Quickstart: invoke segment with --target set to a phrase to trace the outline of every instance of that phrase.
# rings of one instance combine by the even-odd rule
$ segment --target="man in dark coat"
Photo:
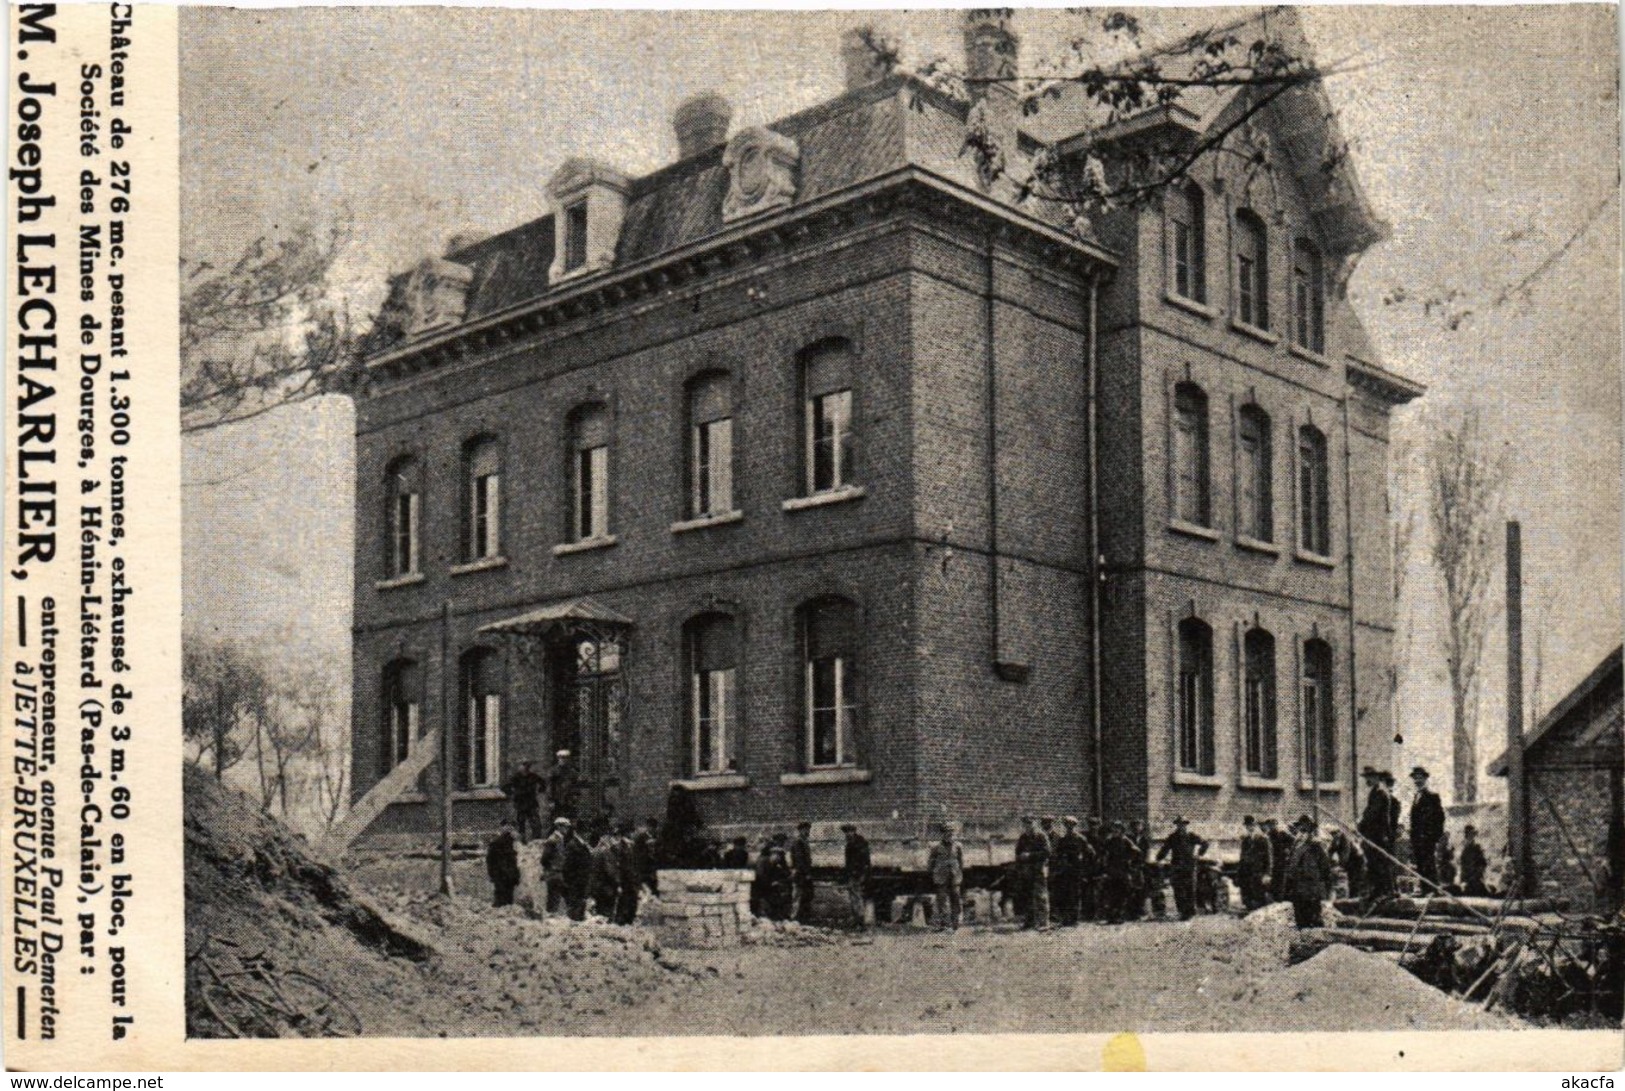
[[[786,850],[787,836],[781,833],[774,835],[765,852],[765,856],[759,867],[763,889],[763,904],[767,918],[777,921],[789,920],[793,906],[793,874]]]
[[[527,843],[531,838],[542,836],[541,815],[541,795],[545,786],[545,780],[534,771],[530,760],[523,760],[502,788],[514,812],[517,831],[520,843]]]
[[[1120,820],[1113,820],[1110,824],[1104,843],[1101,895],[1103,916],[1108,923],[1122,923],[1128,901],[1132,895],[1133,872],[1143,858],[1137,845],[1128,837]]]
[[[1036,828],[1036,819],[1030,815],[1022,817],[1023,831],[1016,841],[1014,871],[1018,892],[1025,895],[1025,912],[1024,928],[1047,931],[1049,926],[1048,866],[1050,854],[1049,839]]]
[[[642,870],[635,849],[635,837],[631,822],[622,822],[616,829],[617,848],[616,861],[618,868],[619,889],[617,895],[617,907],[616,922],[620,924],[635,924],[640,899]]]
[[[1268,902],[1267,881],[1273,870],[1272,848],[1268,837],[1260,831],[1252,814],[1243,818],[1243,830],[1240,841],[1240,857],[1238,867],[1238,878],[1243,905],[1249,911],[1259,908]]]
[[[611,828],[606,827],[602,830],[591,852],[591,867],[589,885],[589,894],[596,914],[612,922],[617,919],[620,883],[616,836]]]
[[[854,824],[843,824],[841,829],[846,838],[844,860],[844,876],[850,908],[854,919],[854,927],[860,930],[866,929],[866,902],[872,864],[871,850],[867,841]]]
[[[1424,767],[1416,766],[1410,774],[1416,793],[1410,809],[1410,846],[1414,867],[1424,880],[1423,893],[1434,893],[1439,882],[1438,865],[1438,845],[1445,832],[1445,814],[1439,794],[1428,787],[1429,773]]]
[[[1296,833],[1286,872],[1286,895],[1293,905],[1296,926],[1300,929],[1323,926],[1322,904],[1330,889],[1332,880],[1331,862],[1325,848],[1316,836],[1316,824],[1310,816],[1302,815],[1293,826]]]
[[[1291,832],[1281,829],[1276,819],[1267,817],[1262,824],[1263,830],[1271,848],[1271,867],[1269,887],[1269,901],[1285,901],[1284,886],[1285,871],[1293,840]]]
[[[1169,878],[1173,889],[1177,911],[1181,920],[1191,920],[1196,912],[1196,884],[1197,856],[1208,848],[1207,841],[1189,830],[1187,818],[1180,816],[1174,819],[1174,829],[1163,842],[1156,856],[1157,863],[1168,860],[1170,864]]]
[[[572,920],[585,920],[586,903],[593,867],[592,851],[569,819],[555,819],[555,832],[544,845],[542,864],[548,879],[548,902],[550,913],[561,905]]]
[[[795,918],[800,923],[811,923],[815,892],[813,874],[813,863],[810,842],[811,823],[806,820],[797,823],[797,834],[790,847],[790,857],[796,901]]]
[[[1377,902],[1394,894],[1393,864],[1384,853],[1392,853],[1394,828],[1391,796],[1387,793],[1383,773],[1367,765],[1362,773],[1368,787],[1368,797],[1357,828],[1364,842],[1367,889],[1361,893],[1368,902]]]
[[[1052,906],[1062,926],[1076,926],[1080,920],[1081,894],[1087,863],[1093,858],[1093,851],[1088,842],[1078,830],[1078,818],[1068,815],[1062,819],[1065,830],[1055,841],[1051,880]]]
[[[541,855],[541,864],[546,885],[546,912],[554,915],[565,910],[565,883],[563,878],[564,846],[570,835],[570,819],[556,819],[554,823],[554,830],[544,842]]]
[[[514,894],[521,877],[516,845],[514,823],[505,819],[501,824],[499,832],[489,843],[486,856],[487,872],[493,886],[493,906],[498,907],[513,905]]]
[[[1105,917],[1104,904],[1105,848],[1107,833],[1099,816],[1091,816],[1087,818],[1083,836],[1092,852],[1086,859],[1081,893],[1082,915],[1085,920],[1100,921]]]
[[[1347,878],[1349,896],[1357,898],[1361,897],[1365,890],[1365,857],[1352,838],[1348,837],[1342,829],[1334,828],[1331,833],[1328,851],[1334,863],[1342,867]]]
[[[1489,890],[1485,882],[1488,866],[1487,857],[1482,845],[1476,840],[1477,828],[1469,823],[1463,830],[1464,841],[1460,853],[1460,872],[1464,894],[1473,897],[1489,897]]]
[[[733,839],[729,848],[724,853],[722,857],[722,867],[732,869],[749,870],[751,866],[747,838],[743,836],[738,836]]]

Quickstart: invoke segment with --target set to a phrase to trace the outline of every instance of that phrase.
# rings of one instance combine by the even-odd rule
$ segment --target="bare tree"
[[[264,715],[273,698],[271,683],[261,661],[232,642],[192,636],[183,642],[183,737],[188,746],[190,761],[211,766],[217,780],[242,760],[255,733],[255,725]]]
[[[1485,443],[1480,412],[1471,404],[1451,416],[1435,415],[1426,448],[1429,523],[1433,539],[1432,555],[1443,585],[1446,616],[1447,671],[1452,701],[1453,782],[1456,802],[1475,802],[1477,797],[1477,721],[1485,640],[1496,611],[1490,593],[1498,562],[1498,525],[1504,476],[1504,463]]]
[[[310,765],[313,801],[317,817],[324,830],[331,830],[347,810],[349,801],[350,737],[348,726],[340,717],[341,682],[328,673],[311,674],[300,689],[299,709],[313,742],[307,757]]]
[[[346,237],[343,227],[320,229],[307,224],[292,228],[278,238],[256,238],[228,268],[182,257],[181,265],[180,338],[182,427],[187,432],[201,431],[254,418],[282,405],[349,388],[360,343],[357,323],[334,282],[334,266]]]

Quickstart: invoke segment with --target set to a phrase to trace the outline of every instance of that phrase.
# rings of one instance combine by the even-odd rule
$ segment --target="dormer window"
[[[553,285],[573,277],[603,271],[613,266],[625,212],[629,183],[625,176],[607,165],[586,159],[570,159],[554,175],[546,186],[554,218],[554,255],[548,279]]]

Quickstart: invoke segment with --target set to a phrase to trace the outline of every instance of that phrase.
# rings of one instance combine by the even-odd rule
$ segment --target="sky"
[[[1393,234],[1362,257],[1348,293],[1387,366],[1429,386],[1425,399],[1395,417],[1399,436],[1421,435],[1425,416],[1477,403],[1508,464],[1506,515],[1523,521],[1527,651],[1541,645],[1542,707],[1551,706],[1621,640],[1621,394],[1618,32],[1613,5],[1540,7],[1305,7],[1302,24],[1329,78],[1326,86],[1370,200]],[[416,8],[248,9],[185,7],[181,17],[182,250],[189,259],[228,260],[253,239],[303,222],[351,224],[340,275],[358,306],[377,306],[386,277],[441,249],[452,234],[497,232],[545,212],[544,182],[567,156],[592,155],[636,176],[675,158],[668,114],[684,96],[716,88],[735,104],[735,127],[773,120],[840,92],[839,32],[865,21],[900,41],[906,62],[957,54],[956,14],[949,11],[779,13]],[[348,662],[351,592],[353,415],[346,401],[326,398],[186,442],[183,534],[186,627],[256,642],[291,661]],[[1408,747],[1395,761],[1447,767],[1449,708],[1443,673],[1437,583],[1421,543],[1407,580],[1413,634],[1400,705]],[[1054,55],[1089,24],[1062,11],[1019,11],[1024,62]],[[1497,629],[1488,648],[1481,759],[1493,757],[1504,721],[1504,649]],[[1141,9],[1147,41],[1174,36],[1242,9]],[[1472,314],[1455,329],[1414,303],[1386,304],[1399,288],[1411,299],[1452,291]],[[1561,252],[1519,296],[1493,303]]]

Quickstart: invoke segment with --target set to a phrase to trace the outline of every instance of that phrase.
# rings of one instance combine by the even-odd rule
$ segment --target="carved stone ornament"
[[[763,127],[755,127],[740,132],[728,143],[722,162],[730,173],[729,190],[723,206],[723,220],[727,222],[759,214],[793,203],[796,195],[796,174],[799,161],[799,147],[796,141]]]
[[[405,332],[410,335],[461,323],[466,312],[469,290],[474,271],[466,266],[439,258],[428,258],[414,268],[407,278],[403,300],[405,312],[402,325]]]

